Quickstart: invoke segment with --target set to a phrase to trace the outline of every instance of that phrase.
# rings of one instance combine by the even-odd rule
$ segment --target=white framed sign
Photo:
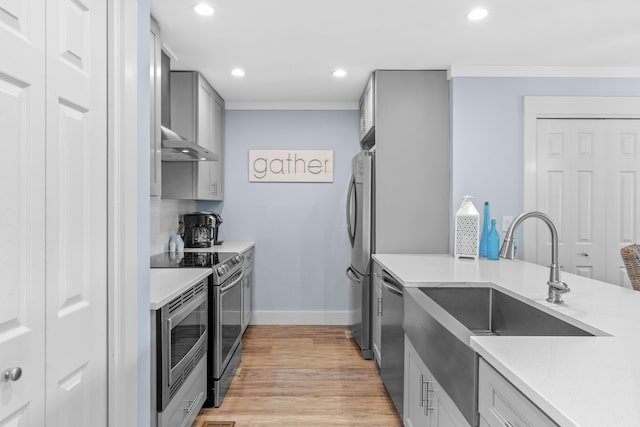
[[[333,182],[333,150],[249,150],[249,182]]]

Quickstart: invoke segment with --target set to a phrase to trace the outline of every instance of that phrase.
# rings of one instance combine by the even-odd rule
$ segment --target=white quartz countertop
[[[224,241],[221,245],[217,245],[207,248],[184,248],[185,252],[234,252],[241,253],[255,246],[255,242],[244,242],[228,241]]]
[[[150,309],[153,310],[159,309],[164,305],[180,294],[212,273],[212,269],[208,268],[152,268],[150,271]]]
[[[640,426],[640,299],[640,292],[562,272],[560,278],[570,286],[571,292],[563,296],[565,303],[561,305],[547,303],[549,268],[517,260],[457,260],[449,255],[377,254],[372,257],[406,287],[437,286],[442,283],[456,283],[461,285],[486,282],[497,288],[530,300],[531,304],[545,311],[553,313],[575,325],[601,332],[594,337],[500,337],[472,336],[471,347],[486,360],[556,422],[562,426],[596,427],[611,426]]]
[[[152,310],[158,309],[194,284],[211,274],[213,270],[206,268],[151,268],[150,273],[150,301]],[[254,242],[245,242],[225,241],[222,245],[218,245],[208,248],[185,248],[185,252],[233,252],[242,253],[255,246]]]

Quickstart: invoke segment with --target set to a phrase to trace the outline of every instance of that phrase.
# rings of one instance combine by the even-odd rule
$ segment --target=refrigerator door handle
[[[358,277],[359,275],[352,267],[348,267],[346,271],[346,274],[349,279],[353,281],[360,282],[362,276]]]
[[[351,224],[351,214],[353,210],[353,219],[357,222],[357,202],[352,204],[352,195],[356,194],[354,190],[356,185],[355,180],[355,176],[352,176],[350,181],[348,193],[347,197],[346,210],[347,224],[349,239],[352,248],[355,242],[355,236],[356,224]]]

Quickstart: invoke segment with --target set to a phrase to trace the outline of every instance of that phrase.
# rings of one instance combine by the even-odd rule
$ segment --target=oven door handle
[[[244,271],[240,269],[240,273],[238,277],[238,278],[228,285],[226,285],[220,289],[220,293],[221,295],[225,293],[234,287],[241,283],[241,281],[244,276]]]
[[[169,317],[167,319],[169,330],[173,329],[173,323],[178,324],[194,311],[197,307],[206,302],[207,296],[206,292],[204,292],[196,297],[196,298],[186,305],[181,308],[177,314]]]

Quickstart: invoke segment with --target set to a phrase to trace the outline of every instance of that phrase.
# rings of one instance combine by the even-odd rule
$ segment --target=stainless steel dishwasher
[[[394,279],[390,274],[383,270],[382,275],[382,309],[381,332],[381,357],[380,376],[390,396],[399,415],[403,416],[404,347],[403,316],[403,286]]]

